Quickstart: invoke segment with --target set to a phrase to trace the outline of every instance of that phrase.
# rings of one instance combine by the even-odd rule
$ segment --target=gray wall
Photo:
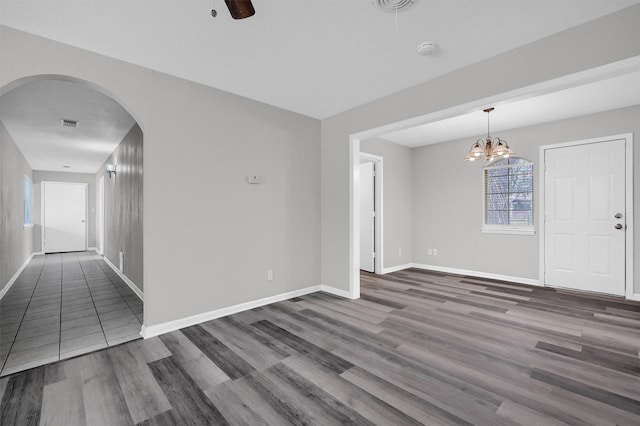
[[[124,258],[122,273],[128,277],[139,289],[143,291],[143,135],[139,125],[134,125],[114,151],[100,168],[94,178],[96,185],[99,185],[99,179],[104,176],[105,200],[105,234],[104,254],[115,266],[119,268],[119,253],[123,252]],[[105,164],[116,164],[116,174],[109,178],[105,168]]]
[[[145,325],[149,326],[320,284],[320,124],[317,120],[76,48],[0,26],[0,56],[4,59],[0,71],[0,94],[36,75],[64,75],[88,82],[117,101],[130,112],[144,133],[144,233],[143,237],[144,261]],[[248,185],[245,179],[250,173],[263,176],[264,184]],[[267,281],[267,270],[274,271],[274,281]]]
[[[92,248],[96,247],[96,196],[95,175],[82,173],[56,172],[35,170],[33,173],[34,193],[34,210],[33,215],[34,219],[33,244],[33,250],[36,252],[42,252],[42,208],[41,204],[42,186],[43,181],[61,182],[88,183],[88,226],[87,230],[88,242],[88,248]]]
[[[483,214],[482,173],[483,163],[469,163],[462,160],[472,142],[484,135],[414,149],[413,164],[414,175],[413,188],[413,224],[414,262],[539,280],[539,217],[537,208],[540,204],[539,191],[534,190],[534,224],[537,234],[533,236],[489,234],[481,232]],[[627,108],[533,126],[498,132],[497,136],[507,140],[517,156],[526,158],[534,162],[534,188],[538,186],[541,171],[539,161],[539,146],[628,133],[640,136],[640,106]],[[634,181],[635,192],[634,203],[635,241],[640,241],[640,151],[636,149],[634,153]],[[637,247],[633,270],[640,271],[640,254]],[[427,256],[427,248],[438,248],[438,256]],[[635,292],[640,294],[640,278],[636,272]]]
[[[35,75],[63,75],[89,82],[122,104],[139,123],[145,135],[144,236],[145,325],[149,326],[322,283],[347,291],[349,284],[349,185],[349,136],[354,133],[444,109],[627,58],[640,55],[640,4],[446,75],[319,122],[303,116],[32,35],[0,26],[0,95]],[[246,185],[245,176],[254,172],[265,177],[263,185]],[[268,268],[274,271],[274,281],[265,281]]]
[[[378,138],[373,138],[361,142],[360,151],[383,157],[383,269],[407,264],[412,262],[412,218],[413,176],[412,172],[413,166],[412,149]]]
[[[322,283],[348,291],[351,277],[349,266],[350,255],[349,248],[350,226],[349,222],[350,152],[349,139],[350,135],[389,124],[487,98],[538,83],[640,55],[640,5],[635,5],[615,13],[570,29],[424,83],[326,119],[322,121],[322,180],[321,184],[322,228]]]
[[[24,228],[24,179],[25,175],[33,180],[33,174],[31,169],[9,133],[0,121],[0,254],[0,290],[2,290],[13,276],[32,254],[32,241],[33,227]]]

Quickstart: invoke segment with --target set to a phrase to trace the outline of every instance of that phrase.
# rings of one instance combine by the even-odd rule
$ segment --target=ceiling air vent
[[[78,127],[79,122],[74,120],[62,119],[61,120],[61,124],[66,127],[70,127],[74,128]]]
[[[397,10],[401,10],[415,3],[415,0],[372,0],[372,4],[373,4],[384,11],[389,12],[394,12]]]

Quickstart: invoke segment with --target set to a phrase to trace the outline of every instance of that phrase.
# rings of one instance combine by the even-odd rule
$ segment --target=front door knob
[[[618,230],[623,228],[623,225],[618,223],[618,224],[615,225],[615,229],[619,229]]]

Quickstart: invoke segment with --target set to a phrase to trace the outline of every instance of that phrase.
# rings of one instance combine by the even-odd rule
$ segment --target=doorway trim
[[[385,273],[383,267],[384,246],[383,245],[383,185],[383,157],[365,152],[360,152],[360,160],[366,160],[374,163],[374,196],[375,200],[374,205],[375,210],[374,233],[374,248],[375,246],[374,271],[375,274],[381,274]],[[358,250],[358,262],[360,261]],[[357,166],[359,167],[360,161]]]
[[[540,229],[539,236],[539,272],[540,284],[546,287],[545,270],[545,214],[546,210],[545,203],[545,154],[547,150],[582,145],[597,143],[621,139],[625,140],[625,208],[626,212],[625,259],[625,298],[631,300],[640,300],[640,295],[634,295],[634,272],[633,268],[634,238],[633,186],[633,133],[615,135],[541,146],[539,150],[539,160],[540,170],[538,178],[538,184],[539,192],[538,196]]]
[[[348,291],[338,291],[341,296],[351,298],[360,298],[359,252],[360,248],[359,239],[359,207],[355,201],[359,199],[359,184],[357,180],[359,159],[360,141],[370,138],[436,121],[442,120],[497,105],[537,96],[633,72],[640,70],[640,55],[574,73],[496,94],[487,97],[448,107],[419,116],[393,122],[353,133],[349,135],[348,155],[349,175],[349,206],[348,229],[348,254],[349,258]],[[640,300],[639,293],[635,299]],[[542,284],[542,277],[538,281]]]
[[[97,199],[98,205],[98,213],[99,217],[97,222],[98,228],[98,235],[99,241],[97,245],[97,248],[100,255],[104,256],[104,251],[105,243],[104,239],[105,235],[105,188],[104,181],[105,183],[105,176],[101,176],[98,183],[98,195]]]

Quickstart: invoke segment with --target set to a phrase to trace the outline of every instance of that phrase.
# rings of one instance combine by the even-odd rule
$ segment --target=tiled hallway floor
[[[143,303],[120,277],[94,252],[77,252],[35,256],[0,302],[0,377],[15,372],[111,346],[139,338],[142,320]]]

